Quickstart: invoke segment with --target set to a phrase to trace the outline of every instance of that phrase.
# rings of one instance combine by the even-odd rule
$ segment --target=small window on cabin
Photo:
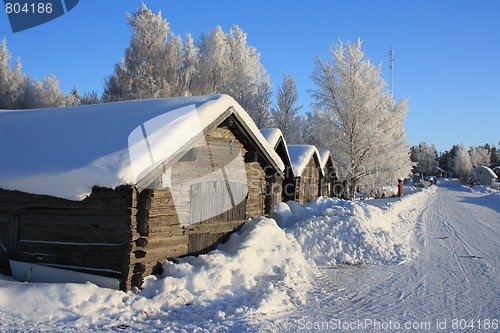
[[[197,156],[197,152],[196,148],[193,148],[191,149],[179,159],[179,162],[191,162],[196,160]]]

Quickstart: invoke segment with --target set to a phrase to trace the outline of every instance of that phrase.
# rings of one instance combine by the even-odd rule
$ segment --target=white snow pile
[[[77,329],[104,330],[120,328],[134,328],[138,331],[173,331],[177,327],[187,327],[194,322],[198,325],[205,322],[210,332],[210,325],[219,325],[223,322],[230,323],[231,319],[246,314],[262,314],[287,310],[305,302],[305,294],[308,288],[310,267],[304,258],[298,243],[278,226],[274,220],[261,217],[250,220],[224,244],[206,255],[185,258],[176,263],[166,262],[162,277],[148,276],[140,294],[136,294],[100,288],[90,284],[52,284],[20,283],[0,274],[0,331],[11,331],[42,330],[47,327],[55,331],[73,331]]]
[[[398,264],[404,261],[415,257],[418,253],[415,236],[416,216],[423,207],[428,197],[436,190],[432,188],[407,196],[404,200],[388,203],[381,208],[358,201],[352,202],[331,198],[321,197],[305,206],[295,202],[283,203],[275,207],[272,215],[284,229],[288,233],[294,236],[302,247],[305,258],[313,260],[317,266],[328,266],[342,264]]]
[[[299,244],[280,229],[274,220],[261,217],[248,221],[238,233],[233,234],[227,242],[208,254],[180,259],[178,263],[165,262],[162,278],[148,277],[142,295],[153,298],[155,304],[165,304],[171,306],[199,305],[204,307],[217,300],[223,300],[218,307],[221,313],[261,312],[267,313],[285,310],[305,301],[305,293],[308,283],[308,265],[301,252]]]
[[[462,186],[472,193],[482,195],[492,195],[490,196],[500,195],[500,191],[497,190],[490,187],[480,185],[476,185],[471,187],[463,185]]]

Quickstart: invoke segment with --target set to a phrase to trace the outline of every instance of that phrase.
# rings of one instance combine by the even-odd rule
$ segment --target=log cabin
[[[294,200],[304,205],[305,204],[314,200],[322,195],[321,190],[321,180],[325,174],[321,166],[321,162],[320,155],[316,147],[312,145],[288,145],[288,150],[290,155],[293,172],[293,178],[288,178],[285,182],[290,182],[294,185],[293,198],[289,198],[290,200]]]
[[[265,128],[260,130],[262,134],[271,147],[273,148],[284,164],[284,181],[280,184],[276,182],[276,186],[282,186],[279,188],[272,188],[273,193],[282,193],[279,197],[273,197],[276,201],[273,206],[280,202],[284,202],[295,199],[295,179],[289,152],[288,151],[288,146],[280,129],[276,128]]]
[[[319,151],[321,163],[321,167],[324,171],[324,175],[321,179],[321,195],[331,197],[335,197],[340,198],[343,194],[344,188],[338,179],[337,173],[333,163],[333,158],[332,158],[330,150],[326,149],[320,149]]]
[[[116,279],[120,289],[141,288],[144,276],[161,273],[164,260],[207,252],[225,240],[251,216],[267,214],[273,200],[266,190],[284,179],[284,164],[262,135],[248,114],[231,97],[224,95],[134,101],[38,110],[0,111],[0,131],[3,137],[0,152],[4,162],[0,164],[0,270],[9,273],[11,261],[30,263]]]

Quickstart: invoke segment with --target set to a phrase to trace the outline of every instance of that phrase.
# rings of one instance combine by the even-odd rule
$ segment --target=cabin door
[[[9,259],[13,257],[17,243],[18,224],[18,220],[17,216],[10,215],[4,214],[0,214],[0,271],[5,270],[10,271]]]
[[[245,220],[246,204],[248,193],[248,188],[247,184],[225,181],[210,181],[192,184],[190,191],[190,224],[201,223],[211,223],[235,221]]]

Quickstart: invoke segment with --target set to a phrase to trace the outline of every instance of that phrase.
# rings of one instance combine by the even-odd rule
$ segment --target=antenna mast
[[[389,58],[390,64],[389,66],[390,70],[390,91],[392,96],[394,96],[393,91],[393,77],[394,67],[393,62],[394,64],[394,55],[392,47],[391,48],[389,52],[389,55],[390,59]]]

